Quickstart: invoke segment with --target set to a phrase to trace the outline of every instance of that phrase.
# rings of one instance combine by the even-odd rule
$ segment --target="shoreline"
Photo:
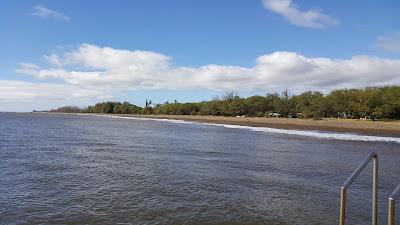
[[[211,116],[172,115],[129,115],[131,116],[144,118],[167,119],[171,119],[196,122],[205,123],[210,123],[234,125],[257,127],[266,127],[271,128],[292,130],[317,131],[327,131],[343,133],[354,133],[368,135],[392,137],[400,137],[400,121],[387,122],[379,121],[371,121],[347,119],[334,119],[312,120],[301,119],[279,118],[249,117],[233,117]],[[117,116],[116,114],[112,114]]]
[[[106,114],[84,113],[50,113],[53,114],[73,114],[77,115],[81,114],[92,115],[105,115],[121,117],[154,118],[152,119],[166,119],[179,120],[203,123],[209,123],[258,127],[262,127],[291,130],[316,131],[328,131],[342,133],[353,133],[385,137],[400,137],[400,121],[372,121],[349,119],[331,119],[331,118],[319,120],[296,119],[284,118],[245,117],[234,117],[212,116],[188,115],[144,115],[122,114]]]

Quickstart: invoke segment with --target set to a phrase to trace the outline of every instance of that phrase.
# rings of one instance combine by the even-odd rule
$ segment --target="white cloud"
[[[292,1],[293,0],[262,0],[265,8],[280,15],[284,17],[288,20],[293,24],[309,28],[324,28],[330,26],[335,25],[339,22],[328,15],[324,14],[319,10],[315,9],[311,9],[306,11],[302,11],[298,9]]]
[[[33,109],[37,109],[41,110],[59,107],[65,105],[84,105],[89,103],[98,96],[102,94],[102,92],[97,90],[90,90],[71,85],[60,83],[36,82],[32,82],[13,80],[0,80],[0,111],[29,111]]]
[[[70,85],[44,82],[40,83],[22,81],[10,80],[0,80],[0,102],[22,102],[49,101],[63,101],[72,99],[89,98],[98,96],[101,93],[96,90],[89,90]]]
[[[378,37],[376,41],[376,45],[377,47],[386,51],[395,52],[400,52],[400,32],[394,32],[392,33]]]
[[[47,66],[40,66],[22,62],[17,72],[32,76],[37,82],[14,81],[0,80],[0,102],[25,102],[48,101],[57,102],[65,106],[68,102],[95,101],[102,99],[110,99],[114,95],[122,96],[128,92],[134,90],[154,89],[161,90],[202,90],[223,91],[230,90],[240,92],[244,91],[249,92],[256,91],[260,92],[275,91],[286,89],[296,92],[311,90],[327,91],[339,88],[356,88],[369,86],[400,85],[400,59],[391,59],[368,56],[355,56],[349,59],[340,59],[308,57],[292,52],[276,52],[258,57],[254,66],[249,67],[226,65],[207,65],[199,67],[193,67],[173,66],[171,58],[155,52],[122,50],[87,44],[83,44],[75,50],[58,55],[51,55],[50,58],[56,58],[56,61],[50,59]]]
[[[36,65],[31,63],[20,63],[20,68],[18,69],[17,70],[18,73],[27,74],[33,75],[34,74],[40,69],[39,66]]]
[[[41,5],[38,5],[33,8],[33,12],[32,14],[33,16],[37,16],[45,18],[52,18],[69,21],[70,19],[71,21],[70,17],[62,13],[52,10]]]
[[[54,54],[49,54],[51,55],[46,55],[43,57],[45,61],[49,62],[49,63],[57,66],[61,66],[62,64],[58,55]]]

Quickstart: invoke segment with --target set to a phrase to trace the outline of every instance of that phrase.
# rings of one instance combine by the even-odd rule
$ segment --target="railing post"
[[[346,191],[345,187],[341,187],[340,192],[340,204],[339,221],[339,225],[345,225],[345,216],[346,200]]]
[[[394,225],[395,219],[395,200],[393,198],[389,198],[388,213],[388,225]]]
[[[377,209],[378,189],[378,159],[377,155],[374,156],[373,167],[373,181],[372,200],[372,225],[377,225]]]
[[[395,225],[395,202],[398,197],[399,197],[400,193],[400,184],[398,184],[394,191],[392,193],[389,198],[388,211],[388,225]]]

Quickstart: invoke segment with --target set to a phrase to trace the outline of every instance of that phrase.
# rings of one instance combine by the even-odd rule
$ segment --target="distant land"
[[[264,127],[287,129],[314,130],[344,132],[352,132],[371,135],[400,137],[400,86],[391,86],[389,87],[379,87],[356,89],[343,89],[333,91],[326,95],[320,92],[310,91],[295,95],[291,95],[288,90],[281,93],[269,93],[264,96],[254,96],[243,98],[233,93],[227,93],[221,97],[216,97],[209,101],[191,103],[167,102],[160,104],[153,104],[150,100],[146,100],[145,106],[141,107],[125,102],[104,102],[83,108],[72,106],[67,106],[48,111],[56,113],[81,113],[110,114],[151,118],[176,119],[190,121]]]

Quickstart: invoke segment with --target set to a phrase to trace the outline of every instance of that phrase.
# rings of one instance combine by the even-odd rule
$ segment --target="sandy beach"
[[[373,121],[365,120],[343,119],[334,119],[312,120],[299,119],[281,118],[246,117],[233,117],[211,116],[173,115],[119,115],[122,116],[132,116],[149,118],[170,119],[210,123],[228,124],[237,125],[259,127],[264,127],[299,130],[314,130],[357,133],[370,135],[383,136],[400,137],[400,121]]]

